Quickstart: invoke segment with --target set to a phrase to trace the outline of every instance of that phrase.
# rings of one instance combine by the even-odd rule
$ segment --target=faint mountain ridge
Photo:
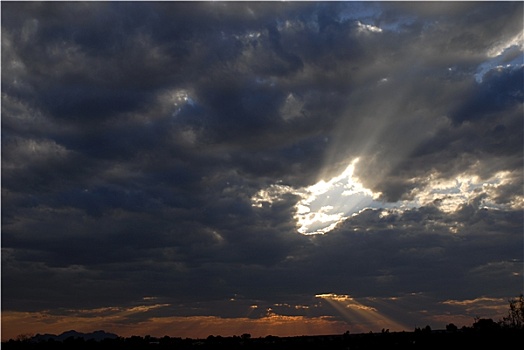
[[[87,340],[101,341],[105,339],[113,339],[118,338],[118,335],[111,333],[106,332],[102,330],[98,330],[90,333],[86,333],[78,332],[74,330],[69,330],[58,335],[50,334],[36,334],[31,340],[38,342],[43,341],[47,341],[51,339],[57,341],[63,341],[71,337],[76,338],[81,338]]]

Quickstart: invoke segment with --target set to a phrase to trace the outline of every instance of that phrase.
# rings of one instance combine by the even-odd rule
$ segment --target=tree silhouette
[[[506,328],[519,329],[524,329],[524,297],[522,293],[521,293],[518,298],[509,300],[509,305],[508,316],[503,318],[500,322],[501,326]]]
[[[473,329],[478,330],[476,331],[486,332],[495,331],[499,329],[500,329],[500,325],[491,319],[481,319],[477,318],[473,325]]]
[[[455,324],[451,323],[447,325],[446,326],[446,330],[449,332],[456,332],[458,331],[458,327]]]

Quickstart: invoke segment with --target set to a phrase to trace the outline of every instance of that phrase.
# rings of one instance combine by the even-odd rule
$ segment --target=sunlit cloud
[[[309,306],[307,305],[293,305],[286,303],[278,303],[274,305],[277,307],[279,307],[290,308],[298,310],[303,309],[309,309]]]
[[[498,188],[511,182],[511,173],[506,171],[502,171],[496,173],[488,179],[482,179],[477,175],[470,172],[465,172],[452,179],[446,179],[442,177],[437,173],[431,174],[427,179],[427,184],[423,188],[415,189],[413,203],[417,206],[422,206],[432,204],[437,204],[440,210],[444,212],[455,212],[462,204],[470,203],[473,199],[483,195],[480,205],[481,208],[497,209],[501,209],[505,206],[497,203],[495,199],[497,187]],[[523,204],[517,200],[509,205],[518,209],[518,203]]]
[[[366,188],[353,176],[356,165],[359,159],[355,158],[342,173],[326,181],[322,180],[309,187],[305,188],[302,198],[296,205],[297,210],[296,217],[299,232],[304,234],[319,233],[324,233],[330,231],[341,221],[351,215],[369,206],[373,201],[374,194],[370,190]]]
[[[69,309],[65,311],[70,315],[85,316],[110,315],[114,317],[124,317],[129,316],[134,314],[145,313],[149,311],[170,306],[171,304],[164,303],[163,304],[140,305],[129,307],[120,307],[114,306],[91,309]],[[150,299],[143,299],[146,300],[152,300]]]
[[[499,298],[479,297],[479,298],[463,300],[447,300],[441,303],[451,305],[469,306],[478,305],[480,304],[483,305],[498,305],[498,306],[502,303],[506,303],[505,299]]]
[[[297,189],[279,184],[272,185],[265,189],[260,190],[252,199],[252,206],[261,208],[265,205],[271,206],[274,202],[283,201],[283,194],[293,194],[300,198],[295,205],[295,218],[298,232],[305,235],[316,234],[324,234],[334,229],[338,224],[368,208],[379,209],[384,209],[380,214],[382,218],[395,211],[402,211],[429,205],[435,205],[442,211],[446,213],[455,212],[465,204],[472,203],[475,198],[480,198],[479,208],[498,209],[510,208],[518,209],[523,207],[524,197],[516,193],[514,198],[510,203],[502,204],[496,201],[497,189],[513,181],[512,172],[504,171],[497,172],[489,178],[483,179],[472,170],[462,173],[451,179],[447,178],[443,175],[435,172],[424,178],[415,178],[410,180],[414,183],[419,183],[425,185],[413,189],[410,195],[413,199],[394,202],[379,201],[380,193],[375,193],[366,187],[353,175],[360,159],[355,157],[341,173],[327,180],[321,180],[311,186]],[[461,224],[457,222],[449,228],[451,232],[457,233]]]
[[[478,317],[485,318],[491,318],[495,320],[500,319],[506,315],[508,308],[508,300],[503,298],[479,297],[474,299],[456,300],[446,300],[440,303],[453,308],[455,310],[451,314],[456,316],[461,314],[470,319]]]
[[[253,206],[261,208],[265,205],[271,205],[275,202],[281,201],[283,195],[289,193],[298,194],[299,192],[294,190],[292,187],[278,184],[274,184],[265,189],[263,189],[256,193],[251,199]]]
[[[304,234],[322,234],[330,231],[339,223],[353,214],[372,205],[378,206],[378,202],[373,199],[379,196],[363,186],[358,179],[353,176],[355,167],[359,159],[355,158],[342,173],[327,180],[322,180],[308,187],[295,190],[288,186],[278,185],[273,185],[266,189],[259,191],[252,199],[253,206],[261,207],[264,202],[270,204],[278,200],[285,193],[292,193],[302,198],[295,204],[297,227],[298,232]]]
[[[482,83],[484,77],[489,71],[494,69],[498,70],[512,68],[521,68],[524,64],[523,59],[524,49],[524,31],[522,31],[509,40],[498,42],[488,50],[487,55],[488,59],[479,65],[475,74],[476,83]]]
[[[367,24],[363,24],[362,22],[358,21],[357,20],[358,32],[361,33],[381,33],[382,31],[383,30],[379,27]]]
[[[518,48],[519,50],[524,51],[524,31],[521,31],[511,38],[507,40],[498,42],[493,46],[489,49],[487,53],[488,57],[496,57],[503,54],[505,51],[514,46]]]
[[[354,299],[348,295],[340,295],[332,293],[327,293],[323,294],[319,294],[315,295],[316,298],[327,299],[325,300],[343,301],[353,301]]]

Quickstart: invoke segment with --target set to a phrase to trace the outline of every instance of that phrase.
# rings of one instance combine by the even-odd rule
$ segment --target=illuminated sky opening
[[[379,204],[374,199],[377,195],[370,190],[364,187],[354,175],[355,167],[360,158],[355,158],[347,167],[343,172],[327,181],[322,180],[313,185],[306,188],[302,191],[302,198],[295,206],[297,210],[295,218],[297,220],[298,232],[305,234],[321,234],[330,231],[339,223],[345,219],[361,210]]]
[[[359,158],[354,158],[341,173],[327,180],[322,180],[310,186],[298,189],[294,189],[288,186],[277,184],[258,192],[252,199],[253,206],[260,207],[265,203],[270,205],[274,202],[280,200],[285,193],[293,193],[301,198],[295,205],[296,212],[295,217],[298,232],[305,235],[316,234],[324,234],[332,230],[341,222],[367,208],[382,208],[403,206],[409,203],[391,204],[377,200],[381,193],[373,193],[370,189],[366,188],[354,174]]]
[[[354,158],[341,173],[327,180],[322,180],[308,187],[296,189],[280,184],[275,184],[258,192],[252,199],[252,206],[261,208],[265,205],[271,205],[275,202],[282,200],[284,194],[291,193],[301,197],[295,205],[295,218],[298,232],[305,235],[324,234],[332,230],[340,223],[366,209],[383,209],[382,217],[388,215],[391,210],[407,210],[429,205],[434,205],[444,212],[449,213],[459,210],[463,205],[474,203],[474,198],[481,198],[477,204],[480,208],[499,210],[508,207],[515,209],[522,207],[521,195],[510,203],[504,204],[499,203],[495,200],[497,188],[511,181],[512,174],[508,172],[498,172],[488,179],[482,179],[474,173],[474,169],[463,173],[452,179],[443,178],[443,175],[436,172],[423,179],[411,179],[419,183],[425,183],[424,187],[412,189],[412,200],[402,200],[395,202],[387,202],[378,200],[381,194],[366,188],[354,174],[360,158]]]

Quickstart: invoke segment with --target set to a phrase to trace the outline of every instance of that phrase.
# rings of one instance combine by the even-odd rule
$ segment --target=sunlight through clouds
[[[345,320],[351,324],[354,323],[364,324],[368,325],[368,328],[386,328],[394,330],[401,330],[409,328],[409,327],[394,320],[379,312],[379,310],[374,307],[362,304],[349,295],[340,295],[332,293],[328,293],[326,294],[317,294],[316,297],[326,301],[334,308],[336,309]]]
[[[331,230],[341,221],[351,215],[367,207],[372,204],[374,195],[369,189],[365,188],[358,180],[353,177],[355,166],[358,162],[359,158],[355,158],[341,174],[327,181],[322,180],[312,186],[305,188],[302,194],[302,198],[296,205],[297,212],[295,217],[297,221],[298,231],[303,234],[325,233]]]
[[[355,168],[359,162],[359,158],[354,158],[344,171],[328,180],[322,180],[308,187],[296,189],[289,186],[278,184],[272,185],[265,189],[259,191],[252,199],[252,206],[259,208],[283,200],[283,194],[292,194],[301,198],[295,205],[295,218],[298,232],[305,235],[318,234],[324,234],[334,229],[338,224],[368,208],[379,209],[398,210],[402,211],[429,205],[436,206],[445,213],[451,213],[457,211],[465,204],[471,204],[479,197],[478,208],[501,209],[505,207],[517,208],[522,207],[522,199],[519,195],[509,204],[497,203],[496,198],[497,188],[511,182],[511,172],[498,172],[488,179],[482,179],[472,171],[462,173],[452,179],[444,179],[440,173],[433,173],[423,181],[417,178],[412,181],[419,183],[426,183],[425,187],[415,188],[411,194],[413,199],[394,202],[387,202],[376,200],[381,194],[364,187],[360,180],[354,176]]]
[[[370,207],[380,207],[380,202],[373,200],[379,195],[366,188],[353,176],[355,167],[360,158],[355,158],[342,173],[326,181],[322,180],[311,186],[295,190],[288,186],[278,185],[273,185],[266,189],[259,191],[252,199],[252,205],[261,208],[264,202],[270,205],[274,202],[279,200],[284,193],[292,193],[302,198],[295,204],[297,229],[300,234],[323,234],[332,230],[340,222],[363,209]]]

